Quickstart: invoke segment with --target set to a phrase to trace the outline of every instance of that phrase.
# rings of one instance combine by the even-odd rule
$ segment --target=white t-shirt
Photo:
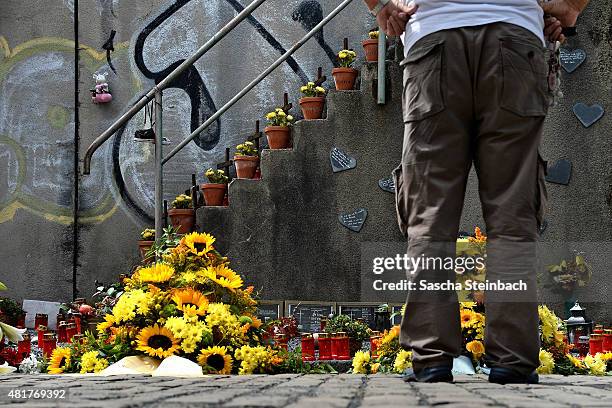
[[[505,22],[520,26],[534,33],[545,45],[543,32],[544,28],[543,11],[536,0],[490,0],[485,2],[473,0],[416,0],[415,2],[419,7],[417,11],[408,22],[405,33],[402,37],[406,54],[419,39],[429,34],[442,30],[463,27],[467,27],[488,24],[496,22]],[[406,4],[410,0],[404,0]]]

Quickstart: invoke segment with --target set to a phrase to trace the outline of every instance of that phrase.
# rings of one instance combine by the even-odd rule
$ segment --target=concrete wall
[[[0,252],[4,261],[0,267],[0,280],[5,281],[18,297],[64,300],[75,294],[86,296],[93,292],[95,278],[106,282],[129,270],[137,259],[136,240],[141,229],[152,224],[153,198],[152,145],[132,142],[132,134],[143,122],[140,114],[93,156],[92,175],[75,177],[75,146],[80,160],[88,144],[142,94],[232,18],[245,0],[177,0],[173,1],[81,0],[51,0],[46,2],[6,0],[0,5],[0,158],[9,165],[0,167]],[[570,111],[574,102],[598,103],[607,108],[611,97],[610,0],[593,2],[581,19],[580,34],[571,45],[587,50],[588,60],[564,81],[565,100],[550,114],[543,151],[547,159],[571,158],[575,167],[570,186],[549,185],[551,197],[549,226],[543,238],[559,243],[562,252],[570,248],[565,242],[594,241],[586,249],[597,271],[594,283],[584,289],[594,302],[609,302],[606,289],[611,231],[612,166],[609,161],[611,120],[609,115],[585,131]],[[165,92],[165,134],[171,141],[168,150],[245,85],[339,2],[328,0],[271,0],[196,64],[196,68]],[[206,133],[180,153],[165,167],[165,198],[169,199],[189,186],[191,173],[196,173],[201,183],[205,169],[222,159],[225,147],[239,143],[268,109],[280,104],[286,90],[296,105],[299,85],[314,76],[319,65],[329,74],[333,53],[341,47],[343,37],[349,37],[354,48],[374,24],[360,2],[356,0],[341,16],[243,100]],[[113,102],[107,105],[92,105],[89,98],[93,72],[108,72]],[[473,187],[466,203],[464,230],[482,224]],[[357,121],[354,136],[376,144],[378,137],[374,132],[361,132],[369,122]],[[110,69],[103,46],[114,29],[116,33],[111,60],[116,72]],[[78,223],[74,225],[74,195],[78,189]],[[380,207],[392,205],[392,199],[385,195]],[[75,41],[79,48],[76,69],[74,51]],[[76,37],[73,28],[76,20],[79,29]],[[249,275],[246,264],[239,271]],[[79,98],[75,101],[75,80]],[[259,208],[263,214],[273,208]]]

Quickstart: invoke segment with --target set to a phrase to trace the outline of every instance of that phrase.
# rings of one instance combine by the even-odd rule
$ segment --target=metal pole
[[[305,36],[301,40],[296,43],[284,54],[228,102],[178,145],[162,160],[164,164],[168,161],[190,142],[213,123],[225,112],[230,108],[271,73],[275,69],[285,61],[319,31],[354,0],[345,0],[318,24]]]
[[[155,95],[155,224],[156,242],[159,243],[163,233],[163,166],[162,162],[163,154],[163,135],[162,104],[162,91],[158,89]]]
[[[84,164],[83,175],[90,175],[90,163],[94,152],[109,138],[146,105],[154,96],[156,89],[163,90],[175,79],[182,73],[191,66],[209,50],[245,19],[266,0],[255,0],[241,12],[218,32],[189,58],[176,68],[155,87],[150,90],[130,109],[117,120],[90,145],[84,157]]]
[[[377,93],[377,101],[378,105],[382,105],[386,104],[386,42],[387,38],[385,33],[379,28],[378,54]]]

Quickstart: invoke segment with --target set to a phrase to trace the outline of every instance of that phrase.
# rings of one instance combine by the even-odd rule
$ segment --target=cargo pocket
[[[538,152],[537,184],[536,210],[537,212],[536,216],[539,230],[542,227],[544,220],[546,206],[548,201],[548,197],[545,178],[547,173],[547,163],[542,157]]]
[[[393,170],[392,174],[394,182],[395,188],[396,211],[398,222],[399,229],[403,236],[407,238],[408,234],[407,232],[408,224],[407,222],[408,218],[408,203],[405,191],[403,187],[403,177],[402,166],[401,163],[398,167]]]
[[[409,55],[399,64],[404,68],[403,95],[403,116],[404,122],[417,121],[434,115],[444,110],[445,106],[442,91],[443,41],[439,39],[435,42],[428,42],[416,45],[410,50]]]
[[[549,107],[547,78],[548,72],[548,67],[546,63],[545,52],[543,48],[515,38],[501,38],[500,43],[500,49],[502,77],[502,85],[500,107],[517,115],[527,117],[545,116]]]

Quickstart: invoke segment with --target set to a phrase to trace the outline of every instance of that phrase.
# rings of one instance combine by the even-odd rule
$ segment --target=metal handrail
[[[227,24],[189,58],[182,63],[167,76],[158,84],[152,88],[130,109],[117,120],[105,131],[93,141],[87,150],[84,157],[83,172],[84,175],[89,175],[91,168],[91,159],[95,151],[118,130],[134,116],[148,103],[154,98],[156,92],[160,92],[167,88],[170,83],[191,66],[238,25],[242,21],[250,16],[265,0],[254,0],[251,4],[242,11]]]
[[[162,164],[164,164],[168,161],[181,150],[190,142],[213,123],[225,112],[241,99],[245,95],[256,86],[264,79],[275,69],[285,61],[298,50],[311,38],[350,4],[354,0],[345,0],[339,5],[327,16],[309,32],[263,72],[245,87],[229,101],[209,118],[178,145],[164,158]]]

